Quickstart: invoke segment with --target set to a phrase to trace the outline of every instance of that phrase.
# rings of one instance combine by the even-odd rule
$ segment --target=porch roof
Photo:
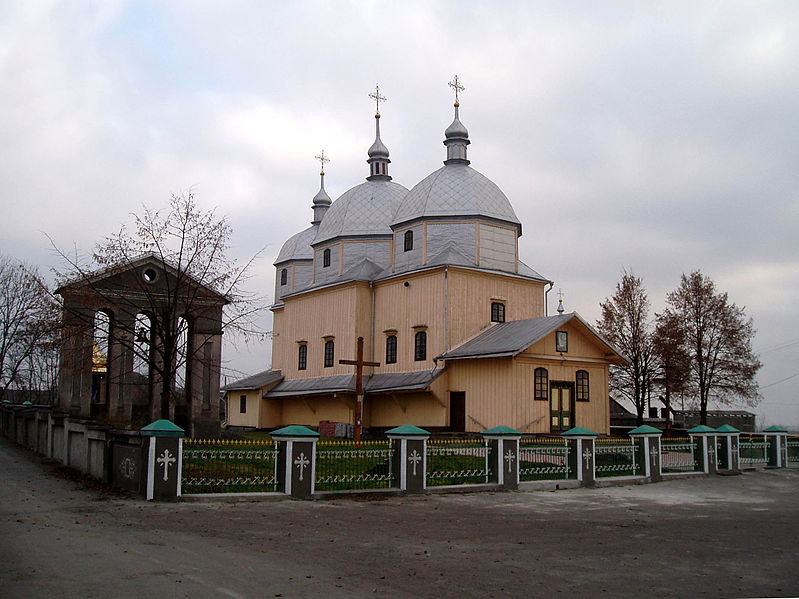
[[[263,395],[267,398],[275,398],[324,394],[342,392],[355,393],[356,387],[355,374],[288,380],[282,381],[272,389]],[[373,375],[364,375],[363,386],[365,393],[379,393],[399,391],[420,390],[429,386],[432,381],[440,375],[443,369],[432,370],[392,373],[381,373]]]

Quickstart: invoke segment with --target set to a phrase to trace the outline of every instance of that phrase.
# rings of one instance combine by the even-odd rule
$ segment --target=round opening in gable
[[[158,272],[153,268],[151,267],[146,269],[142,272],[142,276],[143,280],[147,283],[154,283],[158,278]]]

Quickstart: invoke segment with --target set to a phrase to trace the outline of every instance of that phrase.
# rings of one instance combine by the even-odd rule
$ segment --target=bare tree
[[[643,423],[644,413],[648,392],[651,386],[654,370],[652,324],[650,314],[650,305],[642,279],[623,269],[621,280],[617,283],[615,294],[601,303],[602,317],[597,323],[597,328],[603,336],[621,350],[629,360],[628,364],[610,367],[609,380],[611,389],[631,401],[635,408],[639,425]]]
[[[744,309],[729,302],[727,293],[718,292],[713,281],[697,270],[687,275],[683,274],[678,288],[667,295],[667,308],[662,318],[671,320],[682,332],[684,352],[690,357],[690,382],[698,396],[701,424],[706,424],[708,401],[712,399],[721,404],[739,404],[754,406],[761,400],[755,378],[762,364],[752,349],[752,340],[755,332],[752,319],[746,317]]]
[[[690,357],[685,349],[685,331],[681,321],[673,314],[662,314],[657,316],[657,320],[654,335],[654,350],[656,369],[656,375],[652,382],[662,387],[664,393],[663,400],[668,414],[667,423],[667,431],[670,427],[672,410],[671,405],[673,394],[683,394],[689,387]]]
[[[128,301],[131,314],[145,313],[149,320],[149,327],[145,329],[133,319],[127,327],[131,330],[119,331],[119,323],[115,321],[116,339],[146,365],[158,387],[161,418],[168,418],[170,401],[187,384],[179,374],[200,349],[200,345],[186,346],[191,324],[184,316],[191,313],[199,313],[221,298],[226,307],[218,330],[247,337],[267,334],[254,328],[255,316],[267,306],[264,300],[241,290],[250,266],[258,254],[242,265],[229,258],[228,253],[232,230],[225,217],[218,216],[215,210],[204,211],[197,205],[193,192],[172,196],[167,210],[155,210],[144,206],[140,214],[131,214],[131,223],[97,244],[90,265],[55,248],[68,265],[67,272],[61,272],[62,289],[84,285],[116,304]],[[124,293],[97,283],[99,274],[122,272],[143,257],[152,256],[165,266],[167,273],[154,284],[147,276],[127,278]],[[77,311],[72,316],[78,318],[90,317]]]
[[[30,367],[45,349],[47,342],[52,340],[55,329],[55,317],[58,307],[36,269],[15,261],[5,256],[0,255],[0,396],[4,395],[9,388],[29,388],[31,384],[39,384]]]

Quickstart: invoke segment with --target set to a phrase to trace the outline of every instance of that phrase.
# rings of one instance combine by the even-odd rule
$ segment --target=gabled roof
[[[612,362],[623,363],[626,359],[619,350],[603,338],[583,319],[575,312],[567,314],[508,322],[495,324],[473,338],[439,357],[446,360],[500,357],[513,357],[520,353],[567,323],[576,324],[599,343],[605,347],[608,359]]]
[[[98,282],[129,271],[134,270],[149,263],[154,263],[163,267],[166,272],[173,276],[178,276],[180,272],[177,266],[153,252],[149,252],[132,258],[127,261],[105,267],[92,272],[80,274],[61,285],[54,292],[62,296],[64,291],[77,290],[84,287],[95,286]],[[231,298],[202,283],[188,273],[183,273],[196,285],[207,292],[210,296],[214,296],[222,300],[226,303],[230,303]]]
[[[256,390],[283,379],[281,370],[267,370],[239,380],[229,384],[221,388],[222,391],[251,390]]]

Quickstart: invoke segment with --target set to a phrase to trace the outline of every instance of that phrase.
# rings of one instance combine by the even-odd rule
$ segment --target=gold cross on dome
[[[381,101],[388,101],[385,97],[380,95],[379,84],[377,84],[374,92],[369,93],[369,97],[375,100],[376,104],[376,114],[379,115],[379,105]]]
[[[324,174],[324,166],[326,162],[330,162],[330,159],[325,156],[324,150],[322,150],[320,154],[315,156],[315,159],[320,161],[321,165],[321,173]]]
[[[559,300],[563,301],[562,300],[564,296],[562,289],[563,288],[559,288],[558,294]]]
[[[459,83],[459,79],[457,75],[455,75],[453,80],[447,84],[454,89],[455,93],[455,105],[458,106],[459,104],[459,92],[465,91],[465,87]]]

